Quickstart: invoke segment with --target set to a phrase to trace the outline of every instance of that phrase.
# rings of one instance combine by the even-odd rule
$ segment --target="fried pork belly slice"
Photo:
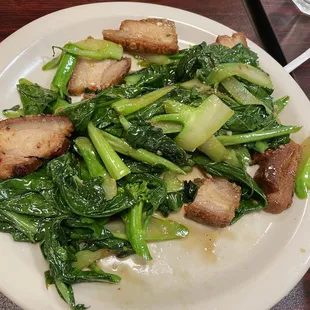
[[[241,188],[235,184],[223,178],[213,177],[211,178],[207,178],[198,180],[194,180],[195,184],[200,184],[195,200],[190,204],[185,207],[185,216],[200,223],[216,227],[224,227],[229,225],[235,215],[235,210],[239,207],[241,195]]]
[[[0,121],[0,179],[5,179],[17,176],[24,176],[36,170],[42,163],[40,159],[47,159],[62,155],[68,149],[69,143],[68,138],[75,128],[72,123],[66,116],[57,116],[52,115],[48,116],[29,116],[4,120]]]
[[[42,164],[41,160],[35,157],[32,157],[28,158],[12,155],[5,155],[3,156],[0,152],[0,179],[6,179],[12,177],[18,177],[27,175],[32,172],[39,168]]]
[[[302,150],[301,146],[293,141],[275,150],[270,149],[261,154],[256,154],[253,158],[253,162],[259,164],[260,166],[255,175],[254,179],[264,192],[267,198],[267,206],[264,210],[270,213],[276,214],[280,213],[291,206],[293,200],[294,188],[294,182],[297,166],[301,158],[301,154]]]
[[[178,44],[175,23],[166,19],[147,18],[149,19],[137,20],[126,20],[122,22],[119,30],[104,30],[103,35],[104,39],[120,44],[125,50],[142,53],[170,54],[174,54],[178,52]]]
[[[236,32],[238,33],[234,33],[231,37],[227,35],[219,35],[216,40],[216,43],[231,48],[240,43],[247,47],[248,46],[247,44],[246,37],[243,32]]]
[[[74,70],[69,82],[68,86],[68,90],[71,95],[80,95],[84,92],[86,88],[92,91],[98,91],[106,89],[112,86],[116,85],[122,81],[129,71],[131,66],[131,58],[124,58],[120,61],[109,59],[98,61],[84,58],[80,58]]]

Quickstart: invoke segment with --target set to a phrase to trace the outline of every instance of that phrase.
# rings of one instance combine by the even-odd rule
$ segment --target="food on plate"
[[[298,165],[296,174],[295,183],[295,191],[297,196],[301,199],[306,199],[307,197],[308,190],[310,189],[310,137],[306,138],[301,145],[302,151],[301,159]]]
[[[267,198],[267,206],[264,211],[275,214],[280,213],[291,206],[293,200],[295,176],[296,174],[297,166],[301,158],[301,146],[293,141],[290,141],[289,143],[275,150],[271,149],[266,150],[263,154],[255,154],[254,161],[260,165],[254,177],[254,179],[264,192]]]
[[[25,79],[20,79],[17,88],[22,103],[2,112],[8,119],[0,122],[0,179],[0,231],[9,233],[15,241],[39,243],[49,268],[45,275],[47,285],[54,284],[59,294],[72,309],[85,309],[84,305],[76,305],[72,285],[83,282],[101,282],[118,283],[122,277],[102,270],[96,261],[111,256],[122,258],[135,254],[147,261],[152,260],[152,254],[147,243],[184,238],[189,234],[188,228],[180,223],[162,218],[177,212],[196,222],[217,227],[232,225],[248,214],[264,210],[278,214],[291,205],[296,174],[296,191],[301,198],[306,198],[309,186],[309,141],[300,146],[291,140],[290,134],[300,131],[302,127],[282,124],[278,116],[288,103],[289,97],[273,98],[273,82],[269,75],[259,67],[258,55],[247,47],[244,35],[238,32],[231,37],[219,36],[216,44],[203,42],[178,51],[176,30],[173,22],[162,19],[148,19],[137,21],[124,21],[119,30],[103,30],[104,40],[92,38],[59,46],[60,54],[44,65],[43,70],[57,69],[49,89]],[[256,163],[261,164],[254,178],[248,173],[247,168]],[[135,72],[129,72],[131,62],[142,66]],[[131,60],[123,55],[123,48],[134,54]],[[85,92],[83,99],[69,97]],[[112,220],[118,220],[119,230],[112,225]]]
[[[97,92],[118,84],[122,81],[129,71],[131,66],[131,58],[126,57],[121,60],[116,60],[108,59],[99,61],[83,58],[79,58],[77,63],[70,78],[68,86],[68,91],[70,95],[80,95],[84,93],[86,89],[92,92]]]
[[[59,156],[66,152],[69,146],[69,142],[67,138],[72,134],[74,127],[71,121],[67,117],[63,116],[45,115],[47,116],[30,116],[17,118],[13,118],[0,121],[0,179],[7,179],[13,177],[25,176],[37,169],[42,163],[41,159],[48,159]]]
[[[241,187],[223,178],[215,177],[209,178],[207,177],[202,180],[199,179],[193,182],[200,182],[195,200],[190,204],[185,206],[185,215],[189,218],[200,223],[216,227],[224,227],[230,224],[235,215],[235,210],[239,207],[241,195]]]
[[[137,20],[126,20],[121,23],[119,30],[104,29],[103,34],[103,39],[117,43],[123,46],[125,50],[136,52],[143,52],[169,55],[170,54],[174,54],[178,52],[178,43],[175,23],[166,19],[148,18],[149,19]]]
[[[232,36],[224,35],[219,35],[216,40],[216,43],[231,48],[240,43],[247,47],[248,46],[247,43],[245,34],[242,32],[235,32],[237,33],[233,33]]]

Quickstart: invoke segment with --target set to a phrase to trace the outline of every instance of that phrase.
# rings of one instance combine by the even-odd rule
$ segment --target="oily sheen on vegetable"
[[[38,243],[49,268],[45,273],[46,286],[55,285],[58,293],[71,309],[87,309],[84,305],[75,303],[73,285],[83,282],[119,283],[122,277],[99,268],[96,261],[112,256],[125,258],[131,255],[139,255],[146,261],[152,260],[152,254],[147,243],[185,238],[190,231],[182,224],[166,219],[172,212],[186,212],[187,218],[212,226],[221,227],[234,224],[247,214],[268,208],[270,189],[267,184],[259,186],[246,170],[260,153],[268,161],[268,154],[289,145],[291,134],[299,131],[302,127],[280,123],[278,116],[288,103],[289,97],[274,98],[271,78],[259,65],[258,55],[247,47],[245,38],[239,40],[240,34],[219,37],[216,44],[201,43],[182,50],[178,49],[174,22],[152,19],[139,21],[125,21],[119,30],[110,30],[104,32],[112,41],[90,38],[53,47],[61,53],[43,66],[43,70],[56,70],[49,89],[26,79],[20,79],[17,88],[21,103],[3,111],[4,116],[22,121],[34,115],[41,120],[50,115],[64,118],[74,126],[68,149],[54,158],[48,157],[36,171],[0,181],[0,231],[11,235],[14,241]],[[309,185],[309,138],[302,144],[299,164],[288,168],[297,182],[291,185],[292,195],[294,185],[298,198],[307,199]],[[158,26],[173,36],[173,51],[164,41],[154,47],[152,40],[147,40],[141,45],[133,29],[144,29],[143,25],[153,28]],[[84,98],[70,98],[70,88],[75,81],[71,78],[81,62],[92,68],[78,93],[84,93]],[[123,76],[129,69],[131,59],[124,58],[123,49],[130,50],[141,69]],[[116,77],[111,65],[118,65],[126,59],[126,71]],[[214,196],[220,193],[232,196],[223,203],[222,198],[205,199],[210,190]],[[111,80],[100,80],[108,65],[112,71]],[[199,177],[190,178],[190,173],[199,168]],[[117,220],[120,230],[110,224]],[[5,164],[0,155],[0,167]],[[164,54],[149,53],[163,50]],[[0,154],[4,147],[0,140]],[[83,87],[96,83],[96,87]],[[83,78],[83,72],[79,72],[79,78]]]

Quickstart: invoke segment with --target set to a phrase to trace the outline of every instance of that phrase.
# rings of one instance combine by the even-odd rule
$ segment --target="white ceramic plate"
[[[310,249],[310,213],[305,200],[301,201],[295,198],[292,208],[279,215],[272,215],[262,212],[248,215],[228,229],[215,230],[190,222],[186,222],[192,234],[185,240],[152,244],[151,249],[154,259],[151,263],[145,264],[134,257],[118,262],[113,259],[102,261],[105,270],[114,272],[124,277],[120,285],[98,284],[80,284],[74,286],[77,301],[93,307],[90,309],[145,309],[252,309],[267,309],[280,300],[300,279],[309,267]],[[1,96],[0,109],[7,108],[19,103],[16,85],[19,78],[25,77],[42,85],[48,87],[54,72],[41,72],[43,63],[52,57],[51,45],[62,45],[68,41],[76,41],[91,35],[100,39],[103,28],[117,28],[122,20],[129,18],[164,17],[175,21],[181,48],[204,41],[211,43],[217,34],[232,34],[232,30],[207,18],[174,8],[142,3],[121,3],[115,2],[74,7],[54,13],[39,19],[22,28],[0,44],[0,82]],[[37,245],[15,243],[8,235],[0,234],[1,253],[0,258],[0,290],[23,308],[33,310],[68,309],[53,287],[46,291],[43,274],[47,267]],[[303,125],[303,131],[293,138],[299,142],[309,134],[309,101],[297,84],[276,61],[254,43],[250,42],[250,47],[259,54],[261,67],[269,72],[274,83],[276,96],[291,95],[290,103],[280,117],[284,123]]]

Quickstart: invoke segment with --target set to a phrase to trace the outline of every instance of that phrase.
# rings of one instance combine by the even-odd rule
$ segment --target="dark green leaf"
[[[37,171],[25,177],[21,178],[17,178],[5,180],[0,183],[0,201],[6,200],[11,198],[17,195],[21,195],[28,192],[41,192],[41,191],[53,188],[55,186],[51,179],[47,175],[45,167],[44,166]]]
[[[185,51],[184,57],[179,61],[178,66],[176,70],[176,77],[178,81],[184,81],[192,79],[196,75],[200,79],[205,81],[207,77],[213,68],[219,64],[226,63],[242,63],[249,64],[254,66],[258,66],[258,58],[256,54],[246,47],[241,44],[236,45],[232,49],[221,45],[208,45],[204,42],[199,45],[194,46]]]
[[[76,131],[81,132],[82,132],[86,131],[88,123],[89,123],[92,117],[92,115],[95,109],[95,102],[90,99],[89,100],[85,100],[80,102],[74,103],[67,106],[66,107],[57,109],[56,114],[59,115],[64,115],[68,117],[72,122],[75,126]]]
[[[184,203],[190,203],[194,201],[197,194],[198,188],[198,186],[193,182],[191,181],[187,182],[188,181],[184,182],[184,188],[183,199]]]
[[[48,89],[43,88],[37,84],[30,84],[19,83],[17,86],[23,105],[24,111],[24,115],[35,115],[44,113],[45,109],[50,105],[56,101],[58,97],[57,93]]]
[[[273,115],[267,115],[265,108],[261,105],[241,105],[236,107],[232,107],[234,114],[225,124],[222,128],[238,133],[244,133],[252,131],[256,131],[265,128],[272,128],[279,125]]]
[[[130,145],[135,149],[142,148],[168,159],[169,160],[180,166],[185,166],[190,165],[189,158],[188,154],[171,139],[171,138],[164,134],[161,128],[157,128],[147,123],[142,120],[134,123],[130,123],[129,128],[125,130],[125,138]]]
[[[55,217],[58,213],[53,204],[50,204],[41,194],[37,193],[30,192],[19,196],[16,196],[8,200],[2,202],[0,208],[1,209],[27,215],[42,217]]]
[[[59,190],[59,192],[63,200],[67,205],[70,211],[76,214],[87,217],[103,217],[110,216],[134,205],[134,200],[131,194],[127,190],[119,189],[118,194],[113,199],[108,201],[106,200],[104,188],[102,187],[104,179],[101,177],[92,178],[86,181],[81,180],[73,163],[74,161],[73,156],[68,153],[49,162],[48,167],[49,173]]]
[[[165,201],[159,208],[158,210],[162,213],[164,217],[166,217],[172,212],[179,210],[183,205],[183,193],[181,192],[171,192],[173,193],[168,193]]]

